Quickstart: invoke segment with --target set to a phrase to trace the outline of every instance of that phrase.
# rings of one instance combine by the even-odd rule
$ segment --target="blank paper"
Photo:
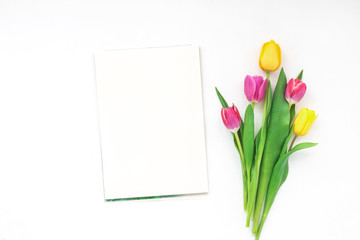
[[[109,51],[95,54],[97,91],[100,125],[104,190],[105,200],[203,193],[208,191],[203,109],[199,48],[194,46],[179,46],[174,47],[135,49]]]

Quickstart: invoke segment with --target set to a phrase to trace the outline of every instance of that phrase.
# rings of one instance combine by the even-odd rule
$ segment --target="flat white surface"
[[[195,46],[176,46],[174,47],[133,49],[103,52],[95,54],[95,63],[101,139],[101,151],[102,157],[105,199],[113,199],[203,193],[208,192],[208,187],[205,144],[203,107],[199,48]]]
[[[136,0],[110,1],[104,0],[82,1],[78,0],[50,1],[0,0],[0,238],[8,240],[21,239],[39,240],[58,239],[207,239],[250,240],[254,238],[245,225],[245,214],[242,208],[242,189],[239,159],[229,133],[223,126],[220,116],[220,105],[214,91],[216,85],[229,102],[237,104],[242,114],[247,103],[243,90],[243,80],[246,74],[263,74],[257,65],[261,45],[272,38],[280,44],[283,54],[282,65],[289,77],[295,77],[303,67],[308,90],[301,104],[315,110],[319,115],[310,132],[301,140],[319,142],[318,147],[297,153],[291,158],[289,175],[274,203],[262,233],[262,240],[345,239],[357,239],[360,210],[359,112],[360,20],[360,2],[356,0],[331,1],[246,1],[164,0],[146,1]],[[199,44],[201,51],[209,182],[209,195],[181,199],[174,199],[104,203],[103,194],[93,52],[109,49],[178,45]],[[270,76],[273,83],[279,71]]]

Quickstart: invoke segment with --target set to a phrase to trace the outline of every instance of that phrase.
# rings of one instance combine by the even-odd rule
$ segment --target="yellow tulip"
[[[263,44],[260,55],[259,62],[260,67],[263,71],[267,72],[271,72],[275,71],[280,67],[281,61],[281,50],[278,44],[274,43],[276,42],[272,40],[271,41]]]
[[[307,134],[316,118],[317,118],[317,115],[315,115],[315,112],[306,108],[302,108],[296,118],[294,124],[294,133],[297,135],[303,136]]]

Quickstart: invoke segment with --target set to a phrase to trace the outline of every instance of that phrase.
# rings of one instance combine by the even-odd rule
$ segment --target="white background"
[[[308,135],[300,140],[320,142],[316,148],[300,152],[291,158],[289,176],[279,193],[263,230],[262,239],[357,239],[360,209],[359,184],[359,108],[360,28],[359,1],[206,1],[183,0],[173,1],[99,1],[38,1],[0,0],[0,239],[188,239],[253,239],[252,233],[245,226],[245,214],[242,208],[242,189],[239,159],[228,131],[223,127],[220,116],[220,105],[213,89],[217,85],[228,101],[237,104],[242,114],[247,103],[243,90],[243,80],[246,74],[263,74],[257,65],[261,45],[272,38],[281,45],[283,56],[282,65],[289,77],[295,77],[303,67],[308,90],[301,104],[315,110],[319,116]],[[195,44],[201,46],[208,167],[210,189],[208,195],[188,198],[104,203],[103,195],[98,121],[97,114],[93,52],[100,50],[136,47],[180,45]],[[274,84],[278,71],[270,76]]]

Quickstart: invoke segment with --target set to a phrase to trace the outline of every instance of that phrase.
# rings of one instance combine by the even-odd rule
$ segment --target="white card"
[[[198,193],[204,193],[208,191],[207,169],[205,145],[203,107],[199,48],[194,46],[180,46],[174,47],[134,49],[111,51],[96,54],[95,58],[98,104],[99,109],[104,187],[105,200],[160,196],[167,196]]]

